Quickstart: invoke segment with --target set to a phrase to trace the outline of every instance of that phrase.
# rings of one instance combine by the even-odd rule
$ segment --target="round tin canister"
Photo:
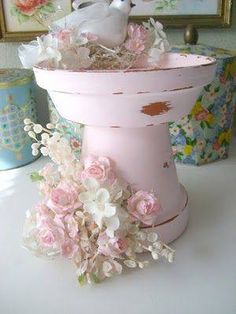
[[[29,136],[24,130],[24,119],[29,118],[36,123],[37,120],[36,109],[35,90],[36,86],[33,73],[31,70],[19,69],[0,69],[0,170],[4,170],[19,167],[34,161],[37,157],[32,156],[31,147],[32,142]]]

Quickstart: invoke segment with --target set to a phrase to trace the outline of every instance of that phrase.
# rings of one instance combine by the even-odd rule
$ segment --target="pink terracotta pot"
[[[189,113],[204,85],[210,83],[214,78],[216,67],[215,59],[202,56],[168,53],[163,59],[158,69],[134,69],[126,71],[84,71],[76,72],[61,70],[50,70],[43,67],[35,67],[34,71],[38,85],[47,89],[58,111],[64,118],[85,124],[82,156],[84,157],[90,154],[109,157],[115,162],[117,173],[135,188],[154,192],[160,197],[162,208],[157,224],[154,228],[159,234],[163,241],[170,242],[177,238],[184,230],[187,224],[188,216],[188,200],[186,191],[179,182],[173,160],[167,122],[177,120]]]

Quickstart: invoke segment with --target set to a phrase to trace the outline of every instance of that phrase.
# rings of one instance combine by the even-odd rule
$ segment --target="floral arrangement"
[[[11,15],[16,16],[19,23],[27,22],[29,20],[33,18],[41,24],[42,24],[42,20],[44,16],[47,16],[52,13],[55,13],[56,9],[55,1],[53,0],[12,0]]]
[[[174,251],[158,239],[158,235],[152,232],[148,233],[143,227],[157,225],[159,212],[162,210],[158,196],[146,191],[136,191],[115,174],[113,162],[105,157],[88,156],[84,161],[79,160],[69,142],[61,133],[57,125],[49,124],[44,129],[40,124],[35,124],[29,119],[25,119],[25,130],[31,138],[36,141],[32,145],[32,154],[36,155],[40,152],[45,156],[49,156],[52,161],[39,171],[31,174],[31,179],[39,184],[39,189],[43,200],[32,210],[27,212],[23,235],[23,245],[38,256],[42,256],[50,258],[57,256],[62,256],[68,259],[75,265],[79,283],[97,283],[116,274],[121,274],[123,267],[136,268],[144,268],[149,262],[140,253],[149,252],[154,260],[164,256],[171,263],[174,258]]]
[[[141,24],[129,23],[128,28],[128,33],[126,41],[118,47],[111,49],[97,43],[97,37],[90,33],[80,33],[80,29],[61,29],[53,28],[49,34],[41,36],[27,45],[24,44],[19,47],[19,56],[24,67],[30,68],[42,62],[50,68],[74,70],[88,69],[125,69],[135,67],[156,66],[160,60],[162,54],[169,49],[169,44],[167,40],[166,35],[163,30],[163,26],[151,18],[148,22]]]

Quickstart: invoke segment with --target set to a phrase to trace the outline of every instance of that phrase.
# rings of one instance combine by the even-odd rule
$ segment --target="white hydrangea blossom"
[[[118,213],[119,205],[115,203],[111,203],[111,197],[108,189],[101,188],[99,183],[96,179],[92,178],[87,178],[83,184],[87,191],[81,193],[79,197],[80,201],[84,204],[84,209],[88,212],[92,214],[96,223],[101,230],[103,226],[105,226],[107,235],[110,237],[114,237],[114,232],[119,228],[120,224]]]

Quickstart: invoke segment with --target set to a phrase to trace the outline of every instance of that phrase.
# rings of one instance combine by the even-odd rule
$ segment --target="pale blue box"
[[[0,170],[4,170],[19,167],[29,163],[36,159],[37,157],[32,156],[31,149],[32,141],[24,130],[24,119],[29,118],[35,122],[37,121],[35,92],[36,85],[35,84],[33,72],[31,70],[19,69],[0,69]]]

